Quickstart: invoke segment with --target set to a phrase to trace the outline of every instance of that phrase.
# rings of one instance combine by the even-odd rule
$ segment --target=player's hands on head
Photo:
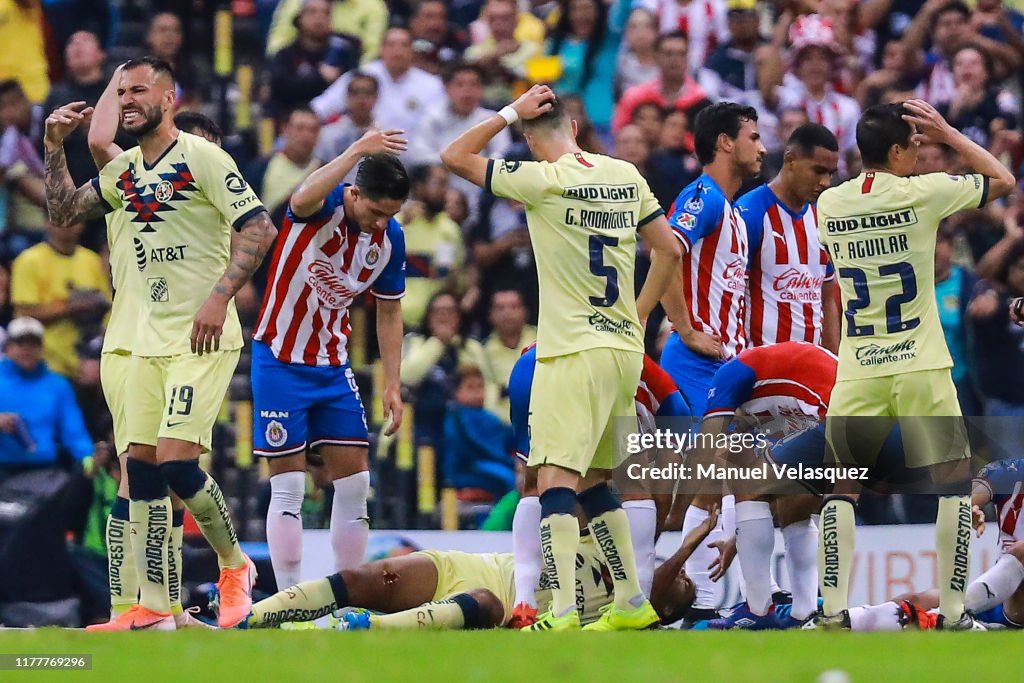
[[[387,153],[398,155],[406,151],[408,147],[408,142],[404,137],[405,131],[398,129],[381,130],[373,125],[357,142],[359,152],[362,156],[380,153]]]
[[[211,295],[199,310],[195,318],[190,339],[192,352],[201,355],[219,350],[220,339],[222,334],[227,312],[228,301],[219,296]]]
[[[45,130],[44,141],[50,145],[61,145],[66,137],[93,113],[93,107],[88,107],[86,101],[76,101],[61,106],[54,110],[45,120]]]
[[[945,143],[958,133],[929,102],[919,99],[912,99],[903,103],[909,113],[903,115],[903,119],[916,128],[916,139],[922,143]]]
[[[534,85],[510,105],[516,112],[521,120],[531,120],[552,109],[552,104],[555,99],[555,94],[548,85]]]

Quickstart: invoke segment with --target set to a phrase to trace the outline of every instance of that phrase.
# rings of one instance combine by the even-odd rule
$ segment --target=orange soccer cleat
[[[513,629],[521,629],[532,625],[537,621],[538,609],[531,607],[525,602],[521,602],[516,605],[509,621],[507,627]]]
[[[914,628],[922,630],[928,630],[935,629],[937,624],[938,614],[919,609],[918,607],[908,600],[902,600],[897,603],[900,611],[900,619],[901,625],[905,628]]]
[[[251,610],[252,604],[252,588],[257,576],[256,566],[248,556],[244,556],[245,564],[239,568],[222,568],[217,586],[219,593],[219,606],[218,625],[222,628],[233,628],[247,617]]]
[[[86,626],[86,631],[99,632],[131,631],[140,630],[167,631],[176,630],[175,619],[171,613],[162,613],[151,610],[140,605],[135,605],[113,619],[105,623]]]

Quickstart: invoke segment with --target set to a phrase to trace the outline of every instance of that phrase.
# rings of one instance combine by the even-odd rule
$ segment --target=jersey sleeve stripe
[[[386,300],[397,300],[403,298],[405,294],[405,290],[393,293],[380,291],[372,288],[371,292],[375,298]]]
[[[664,211],[660,208],[656,210],[649,215],[641,220],[638,224],[638,229],[643,227],[650,222],[654,220],[660,216],[664,215]]]
[[[248,211],[233,222],[233,227],[236,231],[241,229],[241,228],[246,222],[260,213],[266,211],[262,204],[260,204]]]
[[[703,419],[706,419],[718,417],[731,417],[735,415],[735,410],[730,408],[728,409],[713,409],[709,410],[704,414]]]
[[[103,206],[106,214],[113,211],[113,207],[107,201],[104,197],[101,188],[99,177],[96,177],[91,180],[91,184],[97,195],[102,206]]]
[[[487,192],[493,193],[492,186],[492,180],[494,168],[494,159],[488,159],[487,163],[485,179],[485,188]]]
[[[692,245],[691,244],[688,237],[680,230],[674,226],[670,225],[672,233],[681,243],[685,253],[690,251]]]
[[[988,201],[990,179],[986,176],[983,176],[982,179],[983,186],[982,191],[982,196],[978,208],[984,207]]]

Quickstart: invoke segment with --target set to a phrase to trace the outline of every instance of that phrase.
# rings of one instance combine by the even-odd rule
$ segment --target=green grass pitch
[[[848,672],[851,683],[879,683],[898,680],[981,681],[1004,677],[1015,665],[1011,654],[1020,648],[1020,633],[881,633],[871,634],[780,632],[684,633],[676,631],[603,634],[524,634],[506,631],[474,632],[382,632],[370,633],[257,631],[99,634],[48,629],[32,632],[0,632],[0,652],[28,654],[93,654],[92,672],[2,672],[0,680],[134,681],[153,683],[158,681],[251,682],[326,681],[361,682],[458,681],[531,683],[548,680],[598,682],[668,681],[757,682],[765,681],[816,682],[823,670],[838,669]]]

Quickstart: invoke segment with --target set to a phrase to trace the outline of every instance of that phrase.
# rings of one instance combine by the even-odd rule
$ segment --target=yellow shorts
[[[131,354],[126,352],[105,352],[101,354],[100,367],[101,385],[107,405],[113,420],[113,427],[114,439],[118,455],[125,453],[128,447],[128,442],[125,409],[125,396],[131,362]]]
[[[643,353],[606,348],[597,348],[551,358],[538,359],[531,391],[529,419],[530,449],[529,466],[552,464],[584,474],[590,469],[612,469],[625,458],[625,444],[617,443],[616,418],[621,418],[618,438],[624,439],[628,432],[636,430],[635,396],[643,364]]]
[[[437,601],[477,589],[486,589],[493,593],[500,601],[504,610],[503,625],[511,618],[514,607],[515,592],[514,581],[514,556],[510,553],[468,553],[457,551],[424,550],[416,553],[428,557],[435,565],[438,575],[437,589],[432,600]]]
[[[199,444],[204,452],[210,449],[213,427],[219,414],[240,355],[240,349],[208,353],[203,355],[183,354],[172,356],[148,357],[132,356],[128,388],[131,397],[125,409],[129,442],[156,446],[159,438],[171,438]]]
[[[847,464],[872,465],[881,445],[897,421],[900,425],[907,468],[924,467],[971,457],[967,434],[949,369],[934,369],[873,378],[837,381],[832,392],[828,410],[827,431],[830,459]]]

